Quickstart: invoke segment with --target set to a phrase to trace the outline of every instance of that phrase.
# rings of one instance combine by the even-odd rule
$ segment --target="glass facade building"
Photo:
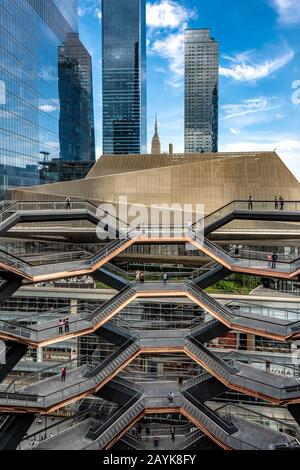
[[[62,73],[60,57],[63,46],[74,33],[78,33],[78,19],[77,0],[0,0],[0,80],[2,93],[0,104],[0,198],[8,187],[36,185],[45,182],[57,181],[59,174],[51,174],[45,171],[44,164],[64,158],[70,141],[78,134],[86,133],[86,127],[82,126],[83,117],[73,114],[73,109],[63,95],[64,84],[60,84]],[[85,93],[79,94],[78,87],[85,89],[86,73],[84,69],[81,74],[83,85],[76,84],[76,89],[68,99],[81,98]],[[73,133],[63,131],[62,120],[72,123]],[[90,103],[88,120],[94,125],[90,107],[92,107],[92,93],[90,93]],[[81,152],[74,152],[71,159],[81,158]],[[88,130],[89,135],[93,135],[93,128]],[[95,158],[91,151],[91,158]],[[74,83],[69,83],[71,88]]]
[[[189,29],[185,31],[185,153],[218,152],[218,88],[219,66],[219,51],[218,42],[211,38],[209,29],[201,29],[191,30]]]
[[[145,0],[102,0],[102,37],[103,59],[103,154],[138,154],[147,152],[147,107],[146,84],[146,11]]]
[[[95,146],[94,123],[92,69],[92,61],[90,55],[81,42],[77,33],[69,33],[63,46],[59,48],[59,97],[61,110],[60,115],[59,126],[61,147],[60,148],[60,156],[62,161],[83,161],[88,162],[95,161]]]

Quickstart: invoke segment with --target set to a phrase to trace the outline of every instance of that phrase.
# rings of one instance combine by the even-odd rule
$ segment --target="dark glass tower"
[[[219,66],[219,50],[218,43],[210,37],[210,30],[207,29],[185,30],[185,153],[210,152],[218,152],[218,88]]]
[[[45,164],[60,161],[60,157],[64,157],[68,142],[75,140],[76,134],[62,134],[62,120],[74,123],[74,132],[81,134],[87,132],[83,124],[82,113],[75,126],[75,119],[71,109],[62,98],[60,79],[59,55],[62,47],[71,35],[78,32],[78,21],[77,0],[0,0],[0,84],[5,96],[0,99],[0,199],[3,198],[6,188],[16,186],[29,186],[59,180],[60,172],[47,172]],[[72,159],[87,157],[79,152],[72,154]],[[72,93],[81,99],[83,95],[78,95],[78,83]],[[86,71],[80,70],[80,76],[84,76]],[[85,88],[83,79],[82,89]],[[74,60],[78,59],[75,53]]]
[[[147,124],[146,69],[146,13],[145,0],[102,0],[102,37],[103,59],[103,154],[138,154],[147,152]]]
[[[61,109],[60,112],[60,124],[59,128],[61,145],[60,150],[60,156],[62,161],[74,161],[95,162],[95,146],[94,123],[93,95],[92,72],[92,61],[90,55],[81,42],[77,33],[69,33],[63,46],[59,48],[59,96]]]

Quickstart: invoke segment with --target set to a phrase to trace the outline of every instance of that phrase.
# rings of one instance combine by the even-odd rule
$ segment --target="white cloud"
[[[167,83],[176,88],[180,87],[182,83],[182,79],[184,75],[184,31],[183,29],[175,33],[170,34],[163,38],[154,40],[154,42],[150,46],[149,52],[153,54],[157,54],[162,58],[167,60],[170,73],[166,79]]]
[[[44,105],[40,105],[39,108],[41,111],[47,112],[45,113],[50,113],[56,111],[57,109],[57,107],[52,105],[46,104]]]
[[[91,15],[101,20],[101,0],[79,0],[78,13],[80,17]]]
[[[198,11],[182,6],[179,2],[172,0],[158,0],[153,3],[147,2],[147,14],[148,36],[147,44],[149,54],[154,54],[166,60],[168,64],[168,76],[166,79],[167,84],[175,88],[181,87],[184,74],[184,30],[187,26],[187,21],[192,18],[196,17]]]
[[[287,24],[294,24],[300,22],[300,0],[270,0],[272,5],[276,10],[278,12],[279,18],[280,23]]]
[[[269,126],[271,122],[277,121],[284,118],[284,114],[281,112],[284,106],[284,102],[280,99],[276,97],[265,97],[260,97],[243,100],[238,103],[223,105],[220,109],[220,120],[222,123],[222,128],[223,130],[232,134],[236,134],[249,127],[257,129],[261,126]]]
[[[186,8],[175,1],[171,0],[161,0],[154,3],[155,4],[147,3],[146,7],[147,17],[147,25],[151,28],[178,28],[185,22],[194,17],[196,13],[195,10],[189,9]]]
[[[295,54],[292,49],[288,48],[286,52],[272,59],[261,61],[252,60],[253,51],[248,51],[242,54],[238,54],[234,56],[224,56],[224,58],[231,61],[231,67],[220,67],[220,75],[231,78],[237,81],[244,82],[255,82],[269,76],[289,63],[294,58]]]
[[[222,110],[224,114],[223,120],[227,120],[244,116],[255,113],[265,112],[270,110],[279,109],[281,105],[280,101],[275,97],[271,98],[265,97],[254,98],[245,100],[240,103],[236,104],[227,104],[222,106]],[[277,116],[281,116],[280,114]]]

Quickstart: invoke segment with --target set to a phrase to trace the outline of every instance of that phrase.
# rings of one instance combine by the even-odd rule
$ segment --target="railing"
[[[276,362],[277,361],[271,361],[270,368],[270,373],[286,377],[294,378],[299,380],[300,374],[300,370],[299,366],[291,363],[289,364]],[[241,360],[241,362],[245,362],[247,366],[250,366],[254,368],[259,370],[266,371],[266,361],[263,361],[249,357],[245,361]],[[299,384],[300,386],[300,381]]]
[[[60,439],[73,430],[75,426],[80,426],[86,422],[93,420],[92,416],[95,416],[99,419],[103,419],[103,415],[106,417],[110,415],[112,411],[116,409],[116,405],[100,400],[93,400],[87,410],[81,411],[75,411],[72,416],[57,420],[53,423],[47,424],[47,420],[49,423],[50,418],[45,417],[45,426],[39,430],[27,435],[22,439],[18,449],[21,450],[29,449],[30,447],[29,441],[32,440],[37,443],[36,448],[40,444],[42,445],[55,437]],[[55,420],[54,415],[51,420]],[[69,428],[65,426],[69,424]],[[51,436],[54,432],[56,434]]]
[[[223,306],[218,302],[208,295],[194,284],[193,282],[189,281],[187,283],[187,290],[194,296],[199,299],[201,303],[208,307],[212,310],[220,315],[225,321],[230,322],[232,318],[232,315],[229,309]]]
[[[240,311],[241,312],[250,313],[261,315],[265,317],[270,317],[276,319],[290,321],[292,322],[300,320],[300,312],[291,309],[289,310],[283,308],[279,308],[269,307],[261,305],[239,301],[231,301],[225,304],[228,308],[232,311],[234,315],[238,315]]]
[[[37,328],[21,325],[13,321],[4,320],[0,320],[0,331],[7,333],[11,335],[37,342],[61,336],[62,338],[66,335],[80,331],[84,327],[83,322],[88,321],[94,310],[91,305],[83,305],[76,308],[82,313],[71,315],[71,311],[72,307],[62,310],[60,314],[56,313],[62,320],[62,313],[69,315],[67,324],[65,323],[61,324],[56,321],[54,325],[52,320],[49,324],[45,323],[41,329],[37,324]],[[24,319],[28,320],[26,317]]]
[[[208,407],[204,404],[200,402],[191,394],[187,391],[185,391],[184,396],[192,405],[196,406],[198,410],[202,412],[213,424],[218,426],[224,430],[228,434],[232,434],[237,432],[237,428],[230,420],[228,414],[222,418]]]
[[[188,281],[188,291],[202,302],[209,307],[216,313],[217,313],[228,322],[234,322],[234,317],[238,316],[238,313],[231,309],[222,305],[204,292],[195,286],[192,282]],[[290,328],[291,333],[295,332],[300,326],[300,321],[292,321],[286,325],[282,325],[280,322],[272,321],[269,316],[261,315],[261,318],[255,318],[251,317],[251,312],[249,312],[249,316],[245,315],[240,317],[241,322],[241,326],[243,325],[254,326],[256,321],[260,321],[265,325],[261,327],[266,331],[266,326],[271,325],[269,326],[278,327],[278,331],[281,332],[285,330],[285,334],[288,335],[288,331]],[[248,313],[247,311],[244,313]]]
[[[36,274],[50,274],[60,272],[59,265],[61,265],[61,271],[66,271],[68,267],[61,261],[58,262],[58,264],[43,264],[44,270],[42,273],[38,266],[34,266],[14,256],[4,252],[0,250],[0,263],[7,265],[20,272],[24,274],[32,277]],[[82,270],[90,269],[100,261],[104,259],[129,240],[128,236],[126,235],[113,241],[107,245],[98,253],[94,256],[87,259],[83,259],[79,260],[78,265],[73,268],[77,270],[84,269]],[[66,261],[64,262],[72,262],[71,258]]]
[[[0,263],[7,265],[25,274],[30,275],[32,274],[32,266],[28,263],[27,263],[16,257],[0,250]]]
[[[241,248],[240,248],[236,250],[232,249],[230,252],[234,258],[239,259],[239,258],[246,259],[265,261],[269,260],[268,259],[268,256],[273,255],[274,251],[266,251],[252,250]],[[298,258],[294,259],[291,255],[287,255],[283,253],[276,252],[277,258],[277,262],[283,263],[287,263],[289,264],[297,260]]]
[[[40,266],[49,264],[49,261],[51,264],[55,263],[70,262],[74,261],[83,260],[83,259],[87,260],[91,258],[91,254],[83,250],[68,252],[38,255],[32,256],[26,256],[26,262],[30,263],[33,266]]]
[[[90,212],[98,218],[110,218],[114,223],[116,227],[120,227],[125,230],[128,230],[130,226],[125,222],[118,218],[106,212],[102,209],[94,204],[88,201],[76,201],[70,200],[70,207],[68,207],[66,201],[41,201],[43,202],[35,201],[16,201],[12,203],[7,207],[6,211],[10,211],[11,213],[22,212],[27,211],[27,212],[54,211],[61,211],[68,212],[73,210]],[[0,223],[2,221],[0,218]]]
[[[214,261],[210,261],[210,262],[206,264],[202,267],[194,270],[191,276],[190,277],[191,280],[193,280],[197,279],[206,274],[209,273],[213,272],[216,269],[220,267],[220,265]]]
[[[185,438],[184,442],[181,444],[180,449],[183,450],[188,448],[192,445],[199,441],[201,438],[205,437],[205,434],[203,432],[198,429],[194,431],[186,438]]]
[[[120,366],[122,363],[121,357],[125,356],[124,361],[126,357],[129,358],[133,352],[138,351],[139,347],[136,343],[135,345],[136,338],[137,337],[133,336],[129,339],[120,347],[109,356],[103,360],[100,364],[95,367],[91,367],[86,371],[85,376],[87,378],[91,378],[97,376],[101,371],[104,375],[106,368],[112,369],[115,362],[117,361],[116,368]]]
[[[158,320],[156,313],[150,314],[148,319],[140,319],[141,314],[129,313],[132,311],[130,307],[126,307],[126,310],[128,309],[128,313],[124,311],[125,309],[122,310],[122,315],[115,316],[111,321],[114,324],[118,326],[124,327],[128,329],[136,331],[141,330],[161,330],[178,329],[189,330],[192,326],[197,332],[204,324],[201,318],[194,318],[189,320],[179,319],[165,320],[160,317]]]
[[[183,401],[183,407],[186,412],[191,415],[195,418],[221,442],[228,446],[229,448],[233,448],[237,450],[258,450],[259,448],[240,439],[228,434],[223,428],[216,423],[209,417],[189,401],[188,399],[184,398]]]
[[[133,381],[130,381],[123,377],[125,376],[121,375],[124,373],[122,372],[115,377],[114,377],[111,383],[111,384],[115,383],[120,385],[128,389],[130,389],[141,394],[145,391],[144,390],[143,387]]]
[[[7,207],[6,211],[11,211],[10,214],[22,211],[39,211],[60,210],[67,211],[67,207],[66,202],[59,201],[57,202],[53,201],[43,202],[29,201],[27,202],[20,202],[10,203]],[[243,211],[249,211],[248,201],[233,201],[209,215],[195,223],[194,226],[203,220],[206,227],[229,214],[233,212]],[[127,231],[131,229],[130,225],[122,221],[117,217],[112,216],[108,214],[101,209],[97,208],[94,204],[87,201],[82,202],[78,201],[71,201],[71,210],[88,210],[98,217],[104,217],[108,216],[112,218],[118,226],[124,227],[124,230]],[[261,212],[270,211],[275,213],[281,210],[279,209],[275,209],[275,201],[253,201],[252,203],[253,210]],[[300,209],[300,201],[285,201],[282,210],[293,212],[298,212]],[[141,234],[149,234],[150,232],[148,227],[142,227],[141,230],[135,232]],[[182,227],[180,227],[178,232],[178,227],[172,227],[172,236],[178,233],[182,234]],[[152,234],[159,231],[161,234],[161,226],[156,227],[152,227],[151,232]],[[3,219],[5,212],[1,212],[0,217]]]
[[[242,268],[249,268],[269,270],[271,269],[288,273],[291,273],[297,270],[300,266],[300,257],[290,262],[282,261],[279,259],[273,262],[266,259],[260,259],[260,252],[257,252],[257,257],[247,258],[237,256],[233,256],[229,253],[214,243],[210,241],[205,237],[203,240],[203,247],[207,249],[214,254],[229,264],[239,266]],[[272,253],[268,253],[268,255],[272,255]]]
[[[63,389],[46,394],[32,393],[23,392],[25,393],[17,393],[0,392],[0,403],[4,406],[18,406],[38,408],[46,408],[54,404],[60,403],[69,398],[74,397],[82,393],[88,392],[96,386],[93,380],[84,379],[84,374],[86,370],[86,366],[82,366],[77,369],[72,370],[75,371],[80,372],[80,376],[82,380],[78,378],[78,382],[70,385],[65,385]],[[57,378],[59,384],[60,378],[58,375]],[[42,382],[44,382],[50,379],[47,379]]]
[[[212,224],[230,214],[237,211],[242,212],[249,212],[249,200],[236,200],[227,204],[221,208],[203,218],[204,220],[205,228]],[[275,209],[275,200],[270,201],[254,200],[253,199],[252,204],[253,211],[266,212],[272,212],[276,213],[280,211],[280,202],[278,202],[277,209]],[[296,212],[300,211],[300,201],[284,201],[283,210],[289,212]]]
[[[124,287],[118,294],[111,299],[107,301],[94,311],[88,318],[96,324],[98,320],[98,317],[102,318],[109,314],[110,312],[123,303],[129,298],[136,292],[135,287],[135,283],[130,283],[129,285]]]
[[[264,382],[253,377],[249,378],[241,375],[237,375],[238,368],[226,363],[210,351],[205,348],[192,337],[192,342],[187,338],[184,343],[188,349],[195,354],[208,366],[223,377],[229,381],[232,385],[236,385],[245,389],[255,391],[267,396],[275,397],[281,399],[289,399],[289,393],[294,393],[300,391],[300,382],[299,384],[283,386],[278,386]],[[196,346],[195,342],[198,343]]]
[[[34,379],[38,379],[38,383],[41,381],[41,377],[45,374],[51,373],[54,375],[59,373],[62,367],[66,367],[67,366],[70,371],[77,367],[77,361],[84,361],[89,358],[86,356],[80,356],[74,359],[62,362],[57,363],[48,367],[44,368],[33,374],[25,377],[20,377],[15,379],[6,387],[5,391],[12,390],[17,393],[22,392],[23,389],[30,387],[35,385]],[[26,381],[30,381],[30,385],[20,387],[19,382],[25,379]]]
[[[219,413],[217,414],[236,417],[237,416],[261,426],[265,427],[269,427],[273,432],[275,426],[277,432],[281,432],[289,437],[292,445],[292,441],[296,439],[286,432],[291,430],[295,437],[295,435],[299,434],[299,430],[297,424],[290,423],[285,420],[281,420],[277,418],[272,417],[259,412],[248,407],[247,408],[240,405],[232,404],[226,404],[214,410]]]
[[[212,376],[209,372],[205,372],[184,382],[184,383],[181,390],[186,391],[197,385],[210,379]]]
[[[222,359],[214,354],[213,352],[206,348],[193,337],[187,336],[185,340],[185,344],[186,348],[196,354],[207,366],[212,366],[213,370],[219,373],[223,376],[227,378],[228,380],[238,372],[238,370],[232,358],[232,352],[222,356]],[[227,362],[224,360],[227,359]]]
[[[86,436],[88,439],[92,439],[95,441],[83,448],[83,450],[92,450],[101,449],[117,436],[116,435],[125,430],[128,423],[132,420],[137,417],[143,412],[144,408],[143,402],[143,398],[140,398],[140,394],[138,393],[133,397],[106,422],[97,429],[90,429]]]

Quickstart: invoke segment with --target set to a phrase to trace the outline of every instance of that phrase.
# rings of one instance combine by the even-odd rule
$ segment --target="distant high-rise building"
[[[91,56],[81,42],[77,33],[69,33],[65,42],[59,49],[59,87],[60,109],[60,124],[59,128],[61,145],[60,150],[60,157],[62,161],[74,161],[95,162],[95,143],[94,120],[93,95],[92,70],[92,63]]]
[[[219,65],[219,51],[218,42],[211,38],[209,29],[189,29],[185,31],[185,153],[202,152],[218,152],[218,87]]]
[[[155,129],[153,139],[152,138],[151,154],[160,154],[161,152],[161,145],[159,136],[158,131],[158,125],[157,118],[156,116],[155,125]]]
[[[47,171],[45,166],[55,162],[56,168],[60,167],[60,157],[68,156],[72,160],[88,158],[84,149],[86,141],[84,136],[93,134],[94,125],[91,112],[86,112],[88,99],[84,92],[88,87],[88,71],[82,58],[79,46],[73,49],[74,54],[73,61],[78,62],[76,66],[77,82],[72,73],[72,83],[67,84],[67,74],[62,73],[60,58],[61,48],[78,35],[78,9],[77,0],[0,0],[0,89],[2,93],[0,100],[0,199],[4,195],[6,188],[14,186],[28,186],[60,180],[61,175],[60,171]],[[64,92],[69,85],[68,98]],[[71,102],[74,98],[78,101],[74,106]],[[81,83],[79,92],[79,76]],[[92,151],[88,151],[92,159]]]
[[[147,112],[146,79],[146,11],[145,0],[102,0],[102,33],[103,63],[103,154],[134,154],[147,153]]]

